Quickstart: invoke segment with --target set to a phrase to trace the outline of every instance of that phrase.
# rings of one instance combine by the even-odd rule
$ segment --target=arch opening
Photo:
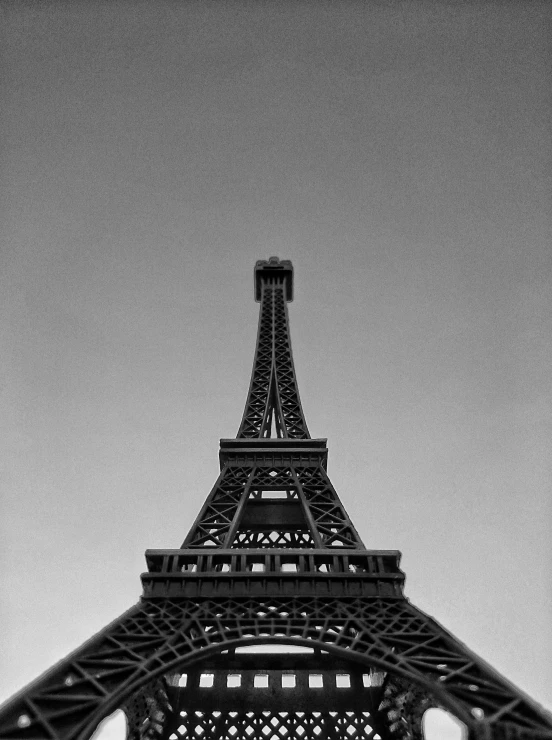
[[[193,663],[184,664],[174,673],[165,675],[168,699],[179,721],[171,721],[169,740],[202,740],[213,735],[234,740],[290,740],[318,740],[328,736],[338,740],[350,740],[355,737],[369,737],[373,740],[381,740],[385,735],[384,729],[387,718],[378,710],[384,695],[384,673],[380,670],[353,662],[348,655],[337,655],[318,646],[265,641],[248,645],[238,644],[207,656]]]
[[[210,646],[202,649],[201,654],[195,653],[180,664],[187,666],[202,662],[214,655],[224,655],[234,651],[238,653],[259,653],[280,650],[284,652],[315,652],[332,655],[335,660],[345,660],[364,667],[367,671],[364,675],[365,685],[381,685],[387,673],[400,677],[434,696],[434,703],[445,707],[457,717],[461,717],[471,726],[472,716],[468,714],[466,709],[441,687],[429,679],[425,680],[419,676],[412,676],[395,663],[391,664],[384,657],[368,656],[350,649],[348,645],[335,644],[337,635],[330,629],[326,636],[316,637],[279,633],[244,633],[237,639],[221,635],[217,645],[213,639],[214,633],[209,634],[213,641]],[[177,665],[175,661],[172,667],[173,672]]]
[[[412,677],[401,667],[387,662],[383,656],[373,657],[350,649],[348,645],[335,645],[331,633],[329,641],[322,635],[305,636],[303,628],[297,635],[280,633],[256,633],[252,630],[242,630],[239,637],[235,636],[235,629],[225,631],[209,631],[209,645],[204,640],[185,657],[175,658],[163,666],[159,665],[147,675],[143,675],[139,680],[124,686],[105,705],[104,713],[122,706],[140,691],[148,690],[148,686],[164,677],[166,683],[179,688],[188,687],[189,672],[205,670],[212,661],[225,661],[239,650],[241,659],[250,651],[250,658],[255,658],[257,653],[273,650],[279,645],[283,652],[303,651],[307,648],[307,653],[325,656],[335,662],[343,661],[355,665],[361,672],[364,687],[381,686],[387,673],[406,680],[434,697],[433,705],[438,703],[466,721],[467,726],[471,727],[472,715],[465,719],[466,710],[456,699],[428,680]],[[89,727],[97,728],[99,709],[90,718],[90,723],[79,736],[79,740],[86,740],[91,734]],[[233,681],[243,685],[236,672],[232,670]],[[285,694],[290,695],[289,685]]]
[[[440,708],[428,708],[423,716],[422,723],[423,736],[424,740],[468,740],[468,730],[465,724],[448,712]]]
[[[96,729],[91,736],[89,740],[126,740],[128,733],[128,722],[124,711],[120,709],[116,709],[113,713],[102,720],[98,725]]]

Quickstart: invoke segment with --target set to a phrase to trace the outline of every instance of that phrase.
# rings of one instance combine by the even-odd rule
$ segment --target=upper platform
[[[255,291],[255,301],[260,303],[262,295],[262,281],[266,278],[279,278],[284,280],[284,294],[287,302],[293,301],[293,267],[290,260],[281,260],[277,257],[273,256],[266,260],[258,260],[255,265],[254,271]]]
[[[328,457],[327,438],[314,438],[300,439],[285,437],[287,438],[267,438],[221,439],[219,457],[221,470],[227,462],[244,466],[261,465],[283,466],[296,465],[321,465],[326,470]]]

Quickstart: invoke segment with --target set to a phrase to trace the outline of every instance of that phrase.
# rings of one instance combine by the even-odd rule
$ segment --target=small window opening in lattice
[[[281,682],[282,688],[295,688],[296,684],[296,676],[293,674],[283,674]]]
[[[351,684],[350,674],[336,674],[336,688],[350,688]]]
[[[264,500],[279,500],[288,498],[288,490],[263,490],[261,493],[261,498]]]
[[[178,679],[178,687],[185,688],[187,685],[187,674],[181,674],[179,678]]]
[[[281,566],[281,571],[284,572],[297,572],[298,568],[297,563],[282,563]]]
[[[307,646],[278,643],[265,643],[253,645],[236,647],[235,654],[276,653],[312,654],[314,653],[313,648]],[[270,605],[266,608],[271,612],[275,612],[276,607]]]
[[[333,571],[332,570],[332,564],[328,563],[318,563],[316,567],[317,571],[325,573]]]
[[[217,563],[219,564],[215,564],[215,571],[218,572],[229,572],[231,567],[229,563]]]
[[[323,688],[323,676],[320,674],[310,674],[308,678],[309,688]]]
[[[380,670],[371,669],[371,672],[368,674],[363,674],[362,678],[364,687],[378,687],[382,686],[386,674]]]
[[[267,674],[256,674],[254,677],[254,688],[268,688],[269,682],[269,678]]]
[[[205,673],[200,675],[199,686],[203,688],[212,688],[214,681],[214,674],[209,673]]]
[[[228,674],[227,679],[227,687],[232,688],[236,688],[241,686],[241,674]]]
[[[251,564],[250,569],[251,572],[263,572],[267,569],[265,563],[256,562]]]

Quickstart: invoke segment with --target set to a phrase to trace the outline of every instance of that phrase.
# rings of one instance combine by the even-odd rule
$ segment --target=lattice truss
[[[348,711],[341,713],[335,711],[321,712],[289,712],[285,711],[275,712],[265,710],[258,712],[215,711],[185,711],[180,713],[180,724],[176,731],[169,735],[169,740],[218,740],[222,737],[226,740],[285,740],[330,740],[381,740],[381,736],[372,728],[370,711]]]
[[[241,644],[283,642],[314,646],[345,660],[376,668],[386,676],[387,686],[379,711],[387,714],[387,738],[415,738],[411,708],[438,705],[449,710],[470,728],[470,738],[493,740],[552,739],[552,723],[549,716],[482,662],[446,631],[404,599],[346,599],[342,600],[269,598],[261,600],[241,599],[167,600],[143,601],[13,700],[0,713],[0,739],[29,740],[36,738],[87,738],[104,716],[138,696],[145,687],[158,686],[157,679]],[[147,690],[141,717],[132,719],[131,727],[146,727],[144,737],[162,737],[169,712],[164,693],[157,688],[157,693]],[[328,730],[329,718],[297,717],[277,720],[279,727],[293,723],[302,727],[309,738]],[[227,740],[238,734],[254,736],[246,730],[251,718],[224,717],[228,727]],[[367,728],[369,718],[358,715],[350,722],[363,737],[371,737]],[[215,716],[206,718],[203,729],[214,737]],[[272,723],[272,717],[263,714],[262,727]],[[422,701],[409,689],[411,685],[426,698]],[[263,730],[254,740],[263,740]],[[271,735],[283,737],[279,729]]]
[[[267,548],[333,548],[338,547],[359,548],[363,545],[322,465],[300,465],[273,467],[261,465],[238,467],[228,463],[224,468],[182,547]]]
[[[287,307],[283,281],[276,278],[265,278],[263,282],[257,342],[251,381],[242,421],[238,433],[237,438],[258,438],[275,436],[282,438],[309,439],[309,433],[302,409],[296,379],[291,347]],[[273,427],[276,434],[271,434]]]

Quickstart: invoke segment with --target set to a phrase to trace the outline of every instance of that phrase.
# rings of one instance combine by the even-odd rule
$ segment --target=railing
[[[404,577],[399,567],[400,553],[396,551],[372,551],[361,553],[354,551],[339,552],[294,550],[276,552],[271,551],[232,550],[203,552],[196,550],[146,550],[146,559],[149,573],[196,575],[249,574],[247,573],[289,575],[303,574],[327,576],[331,575],[343,577],[360,574],[381,577],[394,575]]]

